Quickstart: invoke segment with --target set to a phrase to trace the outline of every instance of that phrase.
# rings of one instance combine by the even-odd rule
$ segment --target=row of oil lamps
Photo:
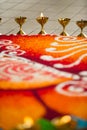
[[[36,18],[37,22],[41,25],[41,31],[37,34],[46,34],[45,29],[44,31],[44,26],[46,22],[47,22],[49,18],[43,15],[43,13],[41,13],[39,17]],[[66,25],[68,25],[68,23],[69,23],[71,19],[69,18],[59,18],[58,20],[61,25],[62,25],[63,29],[63,30],[60,34],[60,35],[67,36],[68,36],[68,34],[65,30]],[[83,30],[87,25],[87,20],[82,20],[81,18],[81,20],[76,22],[76,23],[81,30],[80,34],[77,36],[83,37],[87,37],[83,32]],[[25,22],[27,18],[25,17],[20,17],[22,16],[15,18],[15,21],[19,24],[20,28],[20,29],[17,34],[24,34],[26,33],[22,30],[22,26]],[[1,22],[1,17],[0,20]]]
[[[24,122],[21,124],[19,124],[14,128],[10,130],[77,130],[75,129],[76,127],[76,122],[73,120],[72,120],[71,116],[67,115],[64,115],[66,116],[62,116],[61,118],[55,118],[50,121],[44,119],[36,121],[36,122],[31,118],[30,117],[26,117],[24,118]],[[49,125],[46,125],[47,124]]]

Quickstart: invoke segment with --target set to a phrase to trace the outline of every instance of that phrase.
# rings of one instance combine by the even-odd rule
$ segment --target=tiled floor
[[[40,30],[40,25],[37,23],[36,18],[36,17],[40,16],[40,14],[42,11],[44,15],[49,17],[49,19],[47,23],[45,25],[45,29],[48,34],[57,34],[59,35],[62,30],[62,26],[59,24],[58,19],[58,18],[63,17],[63,18],[67,17],[71,19],[70,23],[67,25],[66,30],[69,34],[70,35],[75,35],[75,36],[79,34],[80,32],[80,30],[76,24],[76,21],[79,20],[84,19],[82,20],[87,20],[87,0],[0,0],[0,16],[2,19],[1,23],[0,24],[0,33],[5,34],[15,34],[18,32],[19,28],[19,27],[15,21],[15,17],[25,16],[27,17],[27,21],[26,22],[23,26],[23,30],[27,33],[25,34],[38,34],[38,33]],[[84,32],[87,36],[87,27],[84,28]]]

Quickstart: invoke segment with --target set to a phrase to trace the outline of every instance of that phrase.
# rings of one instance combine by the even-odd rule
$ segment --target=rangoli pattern
[[[25,36],[17,35],[1,35],[0,38],[0,127],[5,129],[14,127],[18,123],[22,122],[22,120],[26,115],[31,117],[35,119],[42,117],[50,119],[54,118],[55,116],[59,116],[65,114],[72,115],[79,118],[83,120],[87,120],[87,38],[83,38],[72,36],[68,36],[46,35],[30,35],[32,36],[24,35]]]

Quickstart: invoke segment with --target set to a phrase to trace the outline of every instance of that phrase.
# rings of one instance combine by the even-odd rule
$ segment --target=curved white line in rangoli
[[[3,47],[5,47],[4,51],[1,51],[0,53],[0,57],[5,56],[11,56],[22,55],[26,52],[23,50],[21,50],[19,45],[15,44],[12,44],[14,43],[10,40],[3,39],[1,40],[0,41],[0,45],[1,49]]]
[[[26,52],[24,51],[19,49],[14,51],[13,50],[9,50],[3,51],[0,53],[0,57],[5,56],[11,56],[22,55]]]
[[[80,77],[81,75],[82,80],[87,81],[87,71],[82,71],[80,72],[79,73]]]
[[[5,39],[1,39],[0,41],[0,45],[8,45],[12,44],[12,41],[10,40]]]
[[[33,61],[32,60],[32,64],[31,61],[31,60],[21,57],[17,56],[13,56],[15,57],[11,57],[11,61],[13,61],[17,60],[22,62],[31,64],[32,65]],[[10,56],[9,56],[6,58],[7,57],[2,58],[1,56],[0,60],[3,61],[7,61],[6,59],[8,59],[8,62],[9,64]],[[2,63],[4,62],[0,62],[0,66],[1,64]]]
[[[80,64],[81,60],[85,57],[87,57],[87,54],[84,54],[80,56],[76,61],[72,63],[67,65],[61,64],[59,63],[58,65],[58,63],[53,65],[54,67],[59,68],[69,68],[77,65]]]
[[[78,45],[87,44],[87,41],[86,43],[84,42],[77,42],[69,44],[68,42],[68,44],[64,43],[53,42],[49,45],[57,47],[62,47],[60,46],[64,47],[69,46],[74,46]]]
[[[87,44],[83,45],[83,44],[80,46],[69,47],[68,49],[64,49],[59,51],[60,50],[56,51],[57,48],[51,48],[53,47],[47,48],[45,50],[46,52],[57,53],[63,53],[71,51],[75,49],[79,49],[83,47],[87,47]]]
[[[87,49],[83,48],[84,49],[78,50],[76,51],[66,55],[59,57],[56,58],[52,56],[48,55],[44,55],[40,56],[40,59],[48,61],[57,61],[65,59],[76,54],[77,54],[82,51],[87,51]]]
[[[83,96],[87,96],[87,90],[84,89],[87,89],[86,85],[87,87],[87,80],[86,82],[82,81],[66,81],[68,82],[64,82],[60,84],[55,87],[55,91],[61,94],[72,97],[74,96],[78,97]],[[66,88],[67,87],[67,89],[63,89]]]
[[[55,37],[55,40],[61,42],[69,42],[73,43],[74,42],[78,42],[87,40],[87,38],[79,39],[78,38],[73,36],[74,37],[70,36],[65,37],[67,36],[58,36],[60,37]],[[61,37],[62,39],[63,40],[60,39]]]
[[[87,71],[83,71],[79,72],[79,75],[83,76],[87,76]]]
[[[6,46],[6,49],[9,50],[16,50],[20,48],[20,46],[16,44],[12,44],[14,45],[10,45]]]

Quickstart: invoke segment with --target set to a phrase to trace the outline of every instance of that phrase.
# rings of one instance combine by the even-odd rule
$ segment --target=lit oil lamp
[[[41,25],[41,32],[40,30],[39,34],[46,34],[45,29],[44,31],[44,26],[47,21],[48,21],[48,17],[44,16],[42,12],[40,16],[36,18],[37,22]]]
[[[76,122],[72,120],[71,116],[67,115],[64,115],[66,116],[62,116],[61,118],[55,118],[52,120],[52,124],[59,130],[75,130],[76,126]]]
[[[39,130],[39,128],[38,123],[37,125],[31,117],[25,117],[24,119],[24,123],[23,124],[19,124],[17,125],[16,130]]]

